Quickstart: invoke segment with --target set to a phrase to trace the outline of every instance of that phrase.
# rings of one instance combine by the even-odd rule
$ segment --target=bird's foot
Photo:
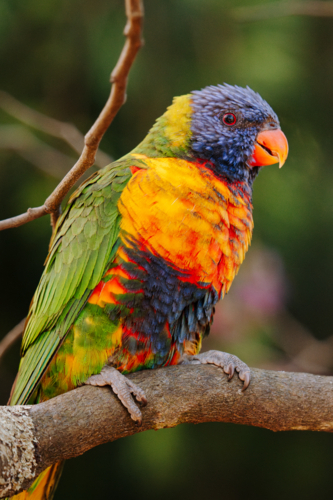
[[[239,377],[244,383],[242,391],[245,391],[249,385],[251,376],[249,367],[236,356],[231,354],[215,350],[211,350],[197,355],[189,356],[191,355],[184,355],[182,362],[182,364],[213,364],[223,369],[225,373],[229,375],[228,380],[231,380],[235,372],[238,372]]]
[[[100,386],[100,387],[109,385],[125,407],[126,407],[132,419],[140,425],[142,422],[142,415],[140,410],[134,401],[131,394],[133,394],[137,400],[144,406],[147,404],[147,400],[144,391],[113,367],[105,366],[100,373],[89,377],[85,383],[85,385]]]

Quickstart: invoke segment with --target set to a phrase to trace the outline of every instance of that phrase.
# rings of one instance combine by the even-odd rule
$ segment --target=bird
[[[9,404],[38,404],[81,385],[110,386],[136,423],[141,424],[142,413],[138,403],[145,405],[147,400],[143,390],[123,375],[136,371],[182,364],[210,363],[221,368],[231,379],[236,371],[246,390],[250,382],[250,368],[234,355],[217,351],[200,352],[203,340],[209,333],[216,304],[228,291],[250,244],[253,230],[252,201],[253,183],[262,167],[278,163],[281,168],[288,156],[288,143],[275,112],[259,94],[248,88],[219,83],[175,98],[164,114],[158,119],[140,144],[128,154],[93,174],[74,192],[57,222],[42,276],[30,306],[22,341],[19,370],[11,392]],[[36,500],[53,497],[63,464],[59,462],[42,472],[29,489],[11,498]]]

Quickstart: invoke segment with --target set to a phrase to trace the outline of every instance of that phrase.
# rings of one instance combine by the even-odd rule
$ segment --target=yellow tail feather
[[[20,493],[11,497],[11,500],[52,500],[61,475],[64,464],[64,461],[55,464],[49,467],[42,472],[37,478],[27,491],[23,491]]]

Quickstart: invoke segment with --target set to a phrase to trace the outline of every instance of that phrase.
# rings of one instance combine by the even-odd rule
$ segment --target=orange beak
[[[265,130],[259,133],[256,139],[255,146],[253,154],[247,164],[252,167],[257,166],[264,166],[279,163],[279,168],[281,168],[287,159],[288,153],[288,144],[285,134],[279,129],[272,130]]]

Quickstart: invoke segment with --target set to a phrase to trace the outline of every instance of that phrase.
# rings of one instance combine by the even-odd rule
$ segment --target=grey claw
[[[242,391],[243,392],[247,389],[250,383],[251,376],[249,371],[245,372],[241,372],[239,375],[239,378],[244,382],[243,386]]]
[[[225,367],[224,368],[224,372],[229,375],[228,380],[229,381],[231,380],[234,375],[235,369],[234,365],[231,363]]]
[[[140,410],[133,399],[132,394],[144,407],[147,403],[147,399],[143,390],[113,367],[105,366],[100,373],[92,376],[85,382],[86,385],[101,386],[109,385],[117,396],[121,402],[128,411],[132,419],[140,426],[142,423],[142,415]]]
[[[144,407],[146,406],[148,402],[146,398],[144,397],[142,397],[140,401],[143,407]]]
[[[132,421],[133,419],[135,423],[138,427],[141,427],[142,425],[142,415],[139,415],[141,416],[137,419],[134,419],[133,415],[131,414]]]
[[[242,391],[246,390],[250,383],[250,378],[251,376],[249,367],[237,357],[234,355],[218,351],[207,351],[207,352],[193,356],[187,355],[186,360],[186,364],[195,364],[199,363],[208,364],[213,364],[223,369],[225,373],[229,375],[228,380],[230,381],[234,375],[235,371],[239,374],[239,378],[244,382],[243,386]]]

